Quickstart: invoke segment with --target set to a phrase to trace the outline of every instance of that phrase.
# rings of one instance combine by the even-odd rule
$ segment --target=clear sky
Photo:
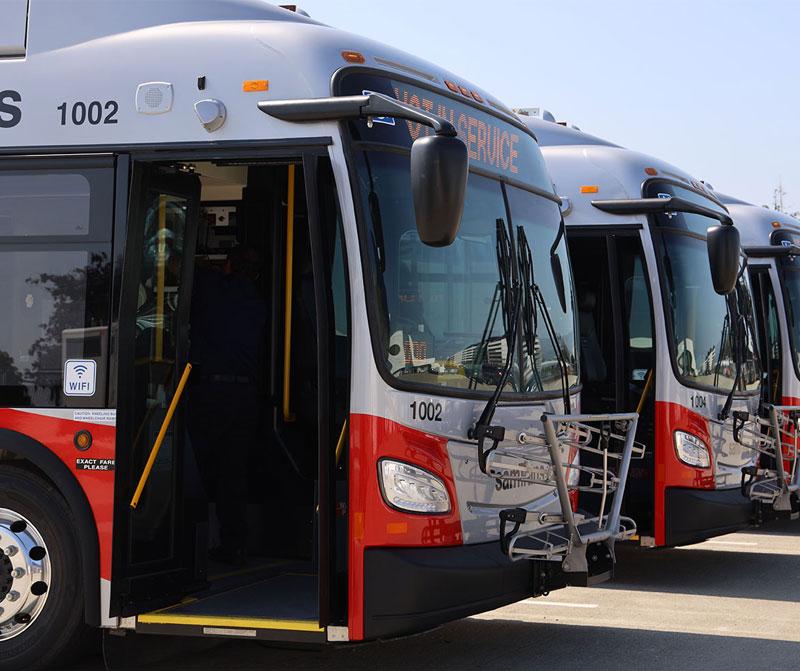
[[[319,21],[396,46],[438,64],[477,83],[511,107],[542,106],[588,132],[669,161],[724,192],[760,204],[772,204],[774,190],[781,178],[786,193],[784,210],[800,210],[800,2],[793,0],[671,0],[654,3],[646,0],[422,0],[299,0],[298,5]]]

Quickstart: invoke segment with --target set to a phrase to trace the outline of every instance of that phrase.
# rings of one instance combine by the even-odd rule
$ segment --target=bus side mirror
[[[731,224],[720,224],[707,228],[707,248],[713,285],[716,292],[721,295],[727,295],[735,289],[738,276],[741,250],[739,231]]]
[[[419,237],[424,244],[435,247],[443,247],[452,244],[459,230],[465,199],[468,170],[468,155],[466,145],[456,137],[444,135],[428,135],[415,140],[411,149],[411,183],[416,222]]]

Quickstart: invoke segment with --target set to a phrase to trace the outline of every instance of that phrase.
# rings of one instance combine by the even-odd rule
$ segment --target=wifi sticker
[[[64,372],[63,389],[65,396],[93,396],[95,393],[96,379],[96,360],[84,360],[70,359],[65,362]]]

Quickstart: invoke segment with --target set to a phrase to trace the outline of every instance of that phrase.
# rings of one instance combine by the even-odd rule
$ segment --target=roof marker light
[[[471,97],[470,90],[463,86],[459,86],[459,90],[462,95],[466,97]]]
[[[453,92],[455,93],[459,93],[459,87],[454,82],[447,80],[444,81],[444,82],[448,89]]]
[[[347,50],[341,52],[342,58],[347,62],[357,64],[364,64],[366,60],[363,54],[357,51]]]
[[[243,81],[242,88],[243,92],[264,92],[269,90],[269,80],[247,80]]]
[[[475,91],[471,91],[471,96],[472,94],[473,99],[480,103],[483,103],[484,101],[481,95]]]
[[[773,228],[779,228],[781,227],[781,223],[778,221],[772,221],[771,224]]]
[[[655,168],[649,167],[645,167],[644,172],[648,175],[649,175],[653,176],[658,174],[658,172]]]
[[[599,192],[599,187],[596,185],[584,185],[580,187],[580,193],[585,194],[595,194]]]

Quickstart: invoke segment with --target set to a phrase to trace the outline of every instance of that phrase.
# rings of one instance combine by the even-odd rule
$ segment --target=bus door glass
[[[750,275],[758,323],[760,354],[766,375],[766,384],[762,389],[763,396],[767,403],[782,405],[782,363],[779,322],[776,300],[770,276],[769,266],[750,266]]]
[[[191,510],[193,481],[191,465],[185,478],[185,422],[182,403],[167,427],[161,446],[135,509],[131,507],[132,497],[165,419],[187,361],[189,308],[200,191],[200,178],[175,168],[135,165],[122,304],[120,346],[119,433],[112,608],[119,607],[124,615],[136,611],[143,602],[171,599],[195,576],[196,524],[183,524],[184,518],[195,515],[202,534],[203,516]]]
[[[614,230],[589,227],[580,229],[568,229],[569,246],[578,299],[581,340],[581,366],[583,387],[581,405],[583,412],[641,412],[636,439],[651,445],[654,426],[655,345],[653,333],[652,306],[645,261],[638,231]],[[648,515],[638,512],[652,510],[653,469],[651,448],[643,460],[632,465],[625,499],[637,510],[637,524],[646,528]]]

